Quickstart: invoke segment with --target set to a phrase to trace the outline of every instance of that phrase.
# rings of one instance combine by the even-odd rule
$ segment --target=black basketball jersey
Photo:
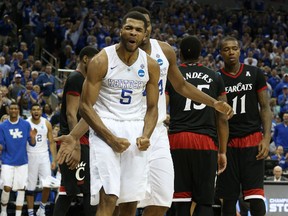
[[[169,133],[184,132],[182,131],[198,133],[208,135],[216,141],[217,133],[215,122],[215,111],[213,108],[209,107],[204,104],[200,104],[182,96],[175,91],[172,86],[170,82],[167,83],[166,93],[170,96],[170,122]],[[200,90],[204,92],[212,97],[216,99],[221,95],[225,94],[224,84],[221,76],[217,73],[199,64],[181,64],[179,68],[185,80],[195,86]]]
[[[67,95],[72,95],[79,96],[80,98],[81,95],[83,83],[85,78],[84,77],[80,72],[76,71],[74,71],[69,75],[67,79],[64,87],[62,103],[60,117],[60,134],[63,135],[69,134],[70,132],[67,120],[66,111],[70,107],[67,107],[66,100]],[[78,110],[77,116],[77,120],[79,121],[81,117]],[[85,134],[88,135],[88,134],[89,133]]]
[[[257,92],[261,91],[266,89],[267,87],[263,72],[258,68],[253,66],[241,64],[239,71],[236,75],[229,74],[222,69],[221,72],[225,85],[225,91],[227,92],[227,96],[228,102],[234,111],[234,115],[229,121],[229,138],[241,137],[246,136],[252,133],[261,131],[261,120],[259,110],[258,97]]]

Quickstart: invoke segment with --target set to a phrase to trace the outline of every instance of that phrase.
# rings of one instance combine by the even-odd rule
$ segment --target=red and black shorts
[[[218,198],[231,199],[238,199],[240,191],[241,186],[244,198],[244,199],[259,198],[264,199],[264,191],[263,187],[264,177],[264,160],[256,160],[256,156],[258,153],[258,147],[259,143],[262,139],[262,135],[260,132],[256,132],[245,137],[238,138],[234,138],[229,141],[227,149],[227,167],[225,171],[220,175],[219,175],[217,180],[216,195]]]
[[[173,201],[178,202],[185,202],[193,200],[195,203],[208,205],[214,203],[214,198],[215,178],[217,167],[217,162],[218,148],[212,138],[206,135],[189,132],[179,132],[181,133],[170,134],[169,139],[171,152],[174,165],[175,175],[175,189]]]

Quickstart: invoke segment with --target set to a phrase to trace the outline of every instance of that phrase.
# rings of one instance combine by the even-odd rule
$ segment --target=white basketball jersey
[[[166,102],[165,91],[167,79],[169,64],[169,63],[158,42],[156,39],[150,39],[151,48],[151,52],[150,57],[151,57],[157,61],[160,67],[160,76],[158,84],[159,90],[158,112],[158,119],[157,123],[162,123],[166,118]],[[143,97],[143,98],[145,102],[145,106],[143,111],[143,115],[145,115],[146,111],[146,97]]]
[[[94,106],[95,111],[103,118],[109,118],[117,120],[143,120],[143,116],[141,115],[141,111],[143,108],[143,103],[142,96],[147,83],[149,79],[147,58],[147,54],[143,50],[139,49],[139,54],[137,59],[131,66],[127,66],[118,56],[115,45],[104,48],[104,49],[107,54],[108,58],[108,68],[106,76],[103,79],[101,89],[99,93],[99,96]]]
[[[40,117],[40,123],[38,124],[34,124],[32,121],[32,117],[30,117],[26,120],[30,123],[32,129],[36,128],[37,129],[37,133],[35,138],[36,140],[36,145],[33,147],[29,145],[27,145],[27,149],[28,153],[36,152],[39,153],[47,152],[48,150],[48,139],[47,137],[48,129],[46,125],[46,119],[42,117]]]

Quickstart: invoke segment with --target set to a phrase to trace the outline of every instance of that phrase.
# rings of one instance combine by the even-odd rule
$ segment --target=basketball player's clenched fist
[[[114,141],[115,142],[110,143],[110,146],[115,152],[120,153],[124,152],[130,145],[130,142],[125,138],[121,138],[117,137]]]
[[[136,143],[138,147],[139,150],[141,151],[145,151],[149,148],[150,144],[150,139],[146,137],[140,137],[136,139]]]

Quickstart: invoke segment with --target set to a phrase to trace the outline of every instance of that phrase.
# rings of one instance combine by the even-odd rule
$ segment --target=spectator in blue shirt
[[[285,112],[283,116],[283,122],[275,126],[274,131],[273,139],[274,141],[276,146],[278,147],[279,145],[283,146],[285,154],[286,153],[288,152],[288,112]]]
[[[41,90],[42,93],[43,91],[43,99],[44,99],[46,103],[51,104],[51,96],[54,91],[55,93],[55,78],[52,74],[52,66],[50,65],[46,65],[45,69],[45,73],[41,74],[38,78],[37,77],[36,84],[40,86]]]
[[[282,81],[278,84],[277,84],[276,88],[275,88],[273,93],[273,97],[277,98],[282,92],[282,89],[284,85],[287,85],[288,87],[288,74],[284,74],[283,77]]]
[[[287,163],[286,158],[287,152],[285,156],[283,146],[279,145],[276,150],[275,154],[271,156],[271,159],[274,160],[278,160],[279,162],[279,166],[282,167],[283,170],[286,170],[288,167],[288,161]]]
[[[280,111],[279,116],[281,119],[282,121],[283,119],[283,114],[287,112],[288,112],[288,85],[283,85],[282,90],[282,94],[279,95],[277,99],[277,103],[278,103],[280,107]]]

